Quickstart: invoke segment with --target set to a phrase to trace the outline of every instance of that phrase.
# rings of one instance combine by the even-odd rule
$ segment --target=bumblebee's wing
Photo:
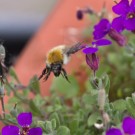
[[[69,56],[71,54],[73,54],[86,47],[84,46],[86,45],[82,45],[83,42],[79,42],[77,43],[71,47],[70,48],[66,48],[65,51],[65,53]]]

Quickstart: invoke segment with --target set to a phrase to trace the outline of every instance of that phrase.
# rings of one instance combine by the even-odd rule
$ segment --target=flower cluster
[[[119,32],[123,31],[124,29],[131,30],[131,31],[135,30],[135,24],[134,26],[135,22],[135,0],[132,0],[131,4],[130,5],[128,0],[122,0],[114,6],[113,6],[112,10],[115,11],[113,12],[119,15],[119,17],[115,18],[114,20],[113,18],[112,24],[113,28],[114,28]]]
[[[39,127],[34,128],[30,128],[30,126],[32,122],[32,113],[28,112],[29,113],[24,112],[26,113],[20,113],[17,118],[18,123],[21,127],[20,129],[18,126],[10,125],[3,127],[2,131],[2,135],[42,135],[42,129]]]
[[[125,46],[127,42],[125,37],[120,33],[112,27],[112,25],[109,21],[109,20],[104,18],[102,19],[101,19],[99,23],[94,26],[94,28],[93,35],[95,40],[100,39],[106,36],[107,35],[109,35],[111,38],[112,39],[117,42],[118,45],[121,46]]]
[[[100,46],[104,46],[112,44],[110,43],[112,42],[106,39],[99,39],[101,40],[94,41],[92,42],[92,46],[91,47],[87,46],[86,47],[83,51],[86,55],[86,61],[90,68],[94,71],[94,76],[96,71],[97,70],[98,70],[99,63],[99,59],[96,55],[97,50],[98,52],[98,47]]]
[[[124,135],[126,134],[131,135],[135,134],[135,119],[131,117],[128,116],[124,118],[122,124],[123,132],[119,129],[117,128],[110,128],[106,133],[106,135]],[[124,132],[124,134],[122,133]]]
[[[86,55],[86,61],[87,63],[94,72],[98,69],[99,62],[99,58],[97,57],[95,53],[98,51],[98,46],[103,46],[112,44],[110,43],[112,42],[106,39],[105,39],[107,35],[113,40],[120,46],[124,46],[127,45],[127,40],[125,36],[121,33],[124,29],[132,31],[135,31],[135,0],[132,0],[131,4],[130,5],[128,0],[121,0],[118,4],[116,1],[116,5],[111,9],[117,14],[120,15],[120,16],[113,19],[112,24],[108,19],[104,18],[101,18],[99,22],[95,25],[94,24],[93,39],[96,41],[92,42],[92,47],[86,47],[83,51]],[[78,10],[77,14],[78,18],[82,19],[83,13],[81,10]]]

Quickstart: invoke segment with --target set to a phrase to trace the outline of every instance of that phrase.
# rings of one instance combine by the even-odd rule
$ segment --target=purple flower
[[[94,32],[93,33],[95,41],[96,40],[100,39],[107,35],[111,27],[111,25],[109,21],[107,19],[103,18],[104,19],[101,19],[99,23],[94,26]]]
[[[94,72],[94,76],[96,71],[97,69],[98,71],[99,63],[99,58],[96,56],[96,52],[98,51],[98,46],[104,46],[112,44],[110,43],[112,42],[106,39],[99,39],[101,40],[94,41],[92,42],[92,46],[90,47],[86,47],[83,51],[86,55],[86,62],[89,66]]]
[[[128,30],[135,30],[135,24],[134,26],[135,22],[135,0],[132,0],[131,4],[129,6],[129,1],[127,0],[121,0],[121,1],[114,6],[113,6],[112,10],[117,14],[120,15],[120,16],[114,19],[112,23],[112,27],[114,28],[119,32],[123,31],[124,29],[124,28]]]
[[[113,128],[109,129],[106,133],[106,135],[122,135],[122,133],[119,129],[115,128]]]
[[[95,41],[96,40],[100,39],[106,36],[107,35],[109,35],[112,39],[118,43],[118,45],[122,46],[126,45],[127,41],[125,37],[120,33],[118,32],[113,28],[112,27],[111,23],[106,19],[104,18],[105,19],[101,19],[99,23],[94,26],[94,32],[93,33]]]
[[[123,119],[122,126],[124,133],[125,134],[131,135],[135,134],[135,119],[129,116],[127,117],[126,117]],[[110,128],[106,133],[106,135],[122,135],[122,133],[120,129],[116,128]]]
[[[30,128],[30,126],[32,122],[32,113],[28,112],[29,113],[24,112],[26,113],[20,113],[17,118],[18,123],[21,127],[21,130],[18,126],[10,125],[6,126],[2,128],[2,135],[42,135],[42,129],[39,127],[34,128]]]
[[[86,54],[92,54],[98,51],[98,46],[104,46],[112,44],[111,43],[111,41],[106,39],[99,39],[99,40],[92,42],[92,47],[87,47],[82,51]]]

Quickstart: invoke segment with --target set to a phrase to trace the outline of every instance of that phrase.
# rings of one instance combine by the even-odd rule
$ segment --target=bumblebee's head
[[[55,76],[58,77],[61,73],[62,68],[62,64],[58,63],[54,64],[51,64],[51,68],[53,69],[51,69]]]
[[[58,62],[60,63],[55,63],[48,66],[49,65],[46,66],[42,72],[42,73],[39,77],[38,79],[40,80],[43,76],[45,76],[44,80],[47,80],[51,72],[53,72],[53,74],[57,77],[61,74],[69,83],[70,81],[68,79],[67,74],[64,68],[62,68],[63,63],[61,62],[62,63]]]

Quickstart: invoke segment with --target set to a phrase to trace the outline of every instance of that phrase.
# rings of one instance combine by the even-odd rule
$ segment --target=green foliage
[[[135,54],[135,40],[134,35],[130,35],[128,32],[124,34],[130,39],[128,44],[124,47],[119,47],[114,41],[112,46],[109,46],[104,48],[99,48],[100,65],[98,70],[95,76],[92,76],[91,71],[86,73],[90,78],[85,81],[86,82],[81,83],[77,80],[75,75],[70,75],[68,76],[70,83],[65,80],[62,76],[54,79],[50,91],[51,95],[48,97],[41,96],[39,82],[36,76],[31,79],[28,86],[24,86],[19,80],[13,68],[9,69],[9,74],[11,79],[9,83],[7,80],[4,85],[8,96],[13,96],[9,100],[8,104],[6,106],[6,110],[7,108],[9,113],[5,113],[5,117],[0,116],[0,120],[6,125],[12,124],[13,125],[17,125],[16,116],[21,112],[32,112],[33,116],[33,122],[32,127],[40,126],[43,131],[43,135],[104,135],[107,129],[112,126],[120,127],[122,120],[124,116],[129,115],[135,118],[135,94],[132,92],[135,92],[135,62],[134,58]],[[92,27],[84,29],[83,38],[88,38],[92,32]],[[98,20],[93,16],[92,16],[93,20]]]
[[[35,94],[39,94],[40,93],[40,89],[39,82],[37,76],[34,76],[30,81],[30,83],[28,87],[32,90],[31,91],[35,93]]]
[[[102,111],[106,112],[109,116],[113,125],[119,125],[124,117],[125,113],[134,117],[135,117],[135,97],[133,93],[131,97],[127,97],[124,101],[124,99],[115,100],[114,102],[109,102],[108,95],[110,87],[110,81],[109,77],[105,72],[96,77],[96,78],[92,77],[87,81],[85,86],[86,90],[80,97],[79,95],[79,86],[74,76],[70,76],[69,79],[72,83],[69,83],[62,78],[55,79],[53,84],[51,88],[51,97],[42,97],[40,94],[39,83],[36,77],[33,77],[30,81],[29,85],[24,87],[19,80],[9,83],[8,82],[6,86],[13,95],[13,96],[9,101],[7,108],[11,108],[9,114],[6,114],[6,117],[4,119],[0,119],[6,124],[17,124],[16,118],[19,113],[23,111],[28,111],[32,112],[33,116],[33,121],[34,121],[32,126],[40,126],[43,131],[43,135],[83,135],[81,134],[88,135],[93,135],[97,134],[100,135],[104,134],[104,129],[98,129],[94,124],[104,124],[104,120],[103,116]],[[99,110],[100,102],[98,105],[98,102],[100,95],[98,95],[101,88],[105,88],[105,94],[106,92],[104,110]],[[34,99],[29,97],[30,93],[33,93]],[[10,75],[14,76],[15,72]],[[132,65],[134,68],[134,63]],[[13,106],[16,104],[16,107]],[[95,82],[97,83],[95,86]],[[60,97],[59,92],[61,95]]]
[[[87,123],[88,121],[88,125],[89,127],[94,125],[98,120],[101,120],[101,114],[100,116],[99,112],[94,112],[96,113],[92,113],[89,117]]]
[[[68,77],[71,83],[67,82],[61,75],[59,78],[55,78],[51,87],[51,91],[57,91],[57,92],[62,94],[67,98],[71,98],[77,95],[79,90],[79,87],[77,82],[74,77],[75,76],[70,76]],[[70,89],[70,93],[69,91]]]
[[[70,135],[70,131],[67,127],[63,126],[60,126],[58,129],[56,134],[59,135]]]

